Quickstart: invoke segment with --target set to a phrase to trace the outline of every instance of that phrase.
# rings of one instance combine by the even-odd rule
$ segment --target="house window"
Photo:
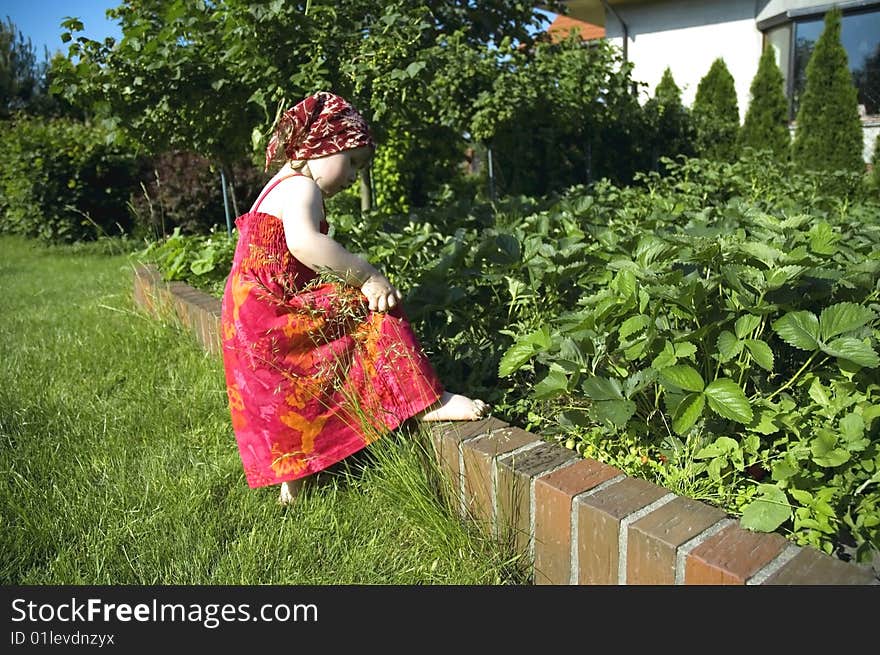
[[[841,40],[847,54],[848,62],[858,94],[861,115],[880,115],[880,8],[843,14],[841,22]],[[776,47],[780,62],[790,62],[790,67],[781,65],[791,101],[790,114],[793,119],[796,115],[800,99],[805,87],[807,62],[824,27],[824,15],[796,18],[790,23],[768,31],[765,38]],[[787,57],[783,47],[784,35],[791,35],[792,29],[794,33],[790,41],[791,47]]]

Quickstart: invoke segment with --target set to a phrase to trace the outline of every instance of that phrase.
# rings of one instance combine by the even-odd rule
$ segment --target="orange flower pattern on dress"
[[[323,281],[288,252],[282,224],[278,217],[257,211],[258,207],[236,219],[239,238],[222,301],[223,359],[232,425],[248,486],[255,488],[288,481],[321,471],[354,453],[436,402],[442,394],[442,386],[401,309],[385,313],[369,311],[365,297],[355,288]],[[329,226],[322,220],[321,231],[327,233]]]

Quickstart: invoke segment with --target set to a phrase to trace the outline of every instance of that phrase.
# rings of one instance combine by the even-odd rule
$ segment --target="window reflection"
[[[857,88],[860,111],[868,115],[880,115],[880,11],[874,10],[843,15],[841,22],[841,41],[847,53],[848,64]],[[807,62],[824,27],[824,16],[795,22],[792,101],[791,116],[795,116],[805,86]]]

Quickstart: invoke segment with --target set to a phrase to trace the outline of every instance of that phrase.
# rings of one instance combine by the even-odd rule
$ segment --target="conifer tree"
[[[862,157],[863,135],[858,110],[857,92],[848,65],[847,55],[841,41],[841,10],[836,7],[826,12],[823,31],[816,43],[807,65],[805,87],[797,113],[796,128],[792,154],[794,161],[806,169],[831,171],[840,170],[859,172],[865,171]]]
[[[696,132],[696,148],[698,156],[709,159],[727,161],[735,159],[737,152],[738,133],[740,129],[738,106],[733,78],[722,57],[714,61],[709,70],[699,83],[693,107],[693,115]]]
[[[875,188],[880,192],[880,136],[876,136],[875,139],[872,161],[872,175]]]
[[[762,54],[757,71],[750,88],[751,97],[740,135],[740,147],[753,147],[757,150],[768,149],[780,160],[788,159],[791,146],[791,138],[788,126],[788,114],[787,103],[783,87],[783,78],[775,59],[774,49],[768,44]]]
[[[645,104],[645,109],[653,134],[652,153],[652,167],[658,171],[660,156],[673,158],[679,155],[690,156],[694,155],[693,140],[693,129],[689,112],[682,104],[680,90],[674,80],[671,70],[668,66],[655,90],[654,96]]]

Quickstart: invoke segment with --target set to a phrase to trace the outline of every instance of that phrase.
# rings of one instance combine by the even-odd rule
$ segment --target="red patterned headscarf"
[[[278,121],[266,149],[266,171],[281,146],[287,159],[300,160],[321,157],[364,146],[376,147],[366,120],[343,98],[330,92],[320,91],[306,98],[285,112]]]

